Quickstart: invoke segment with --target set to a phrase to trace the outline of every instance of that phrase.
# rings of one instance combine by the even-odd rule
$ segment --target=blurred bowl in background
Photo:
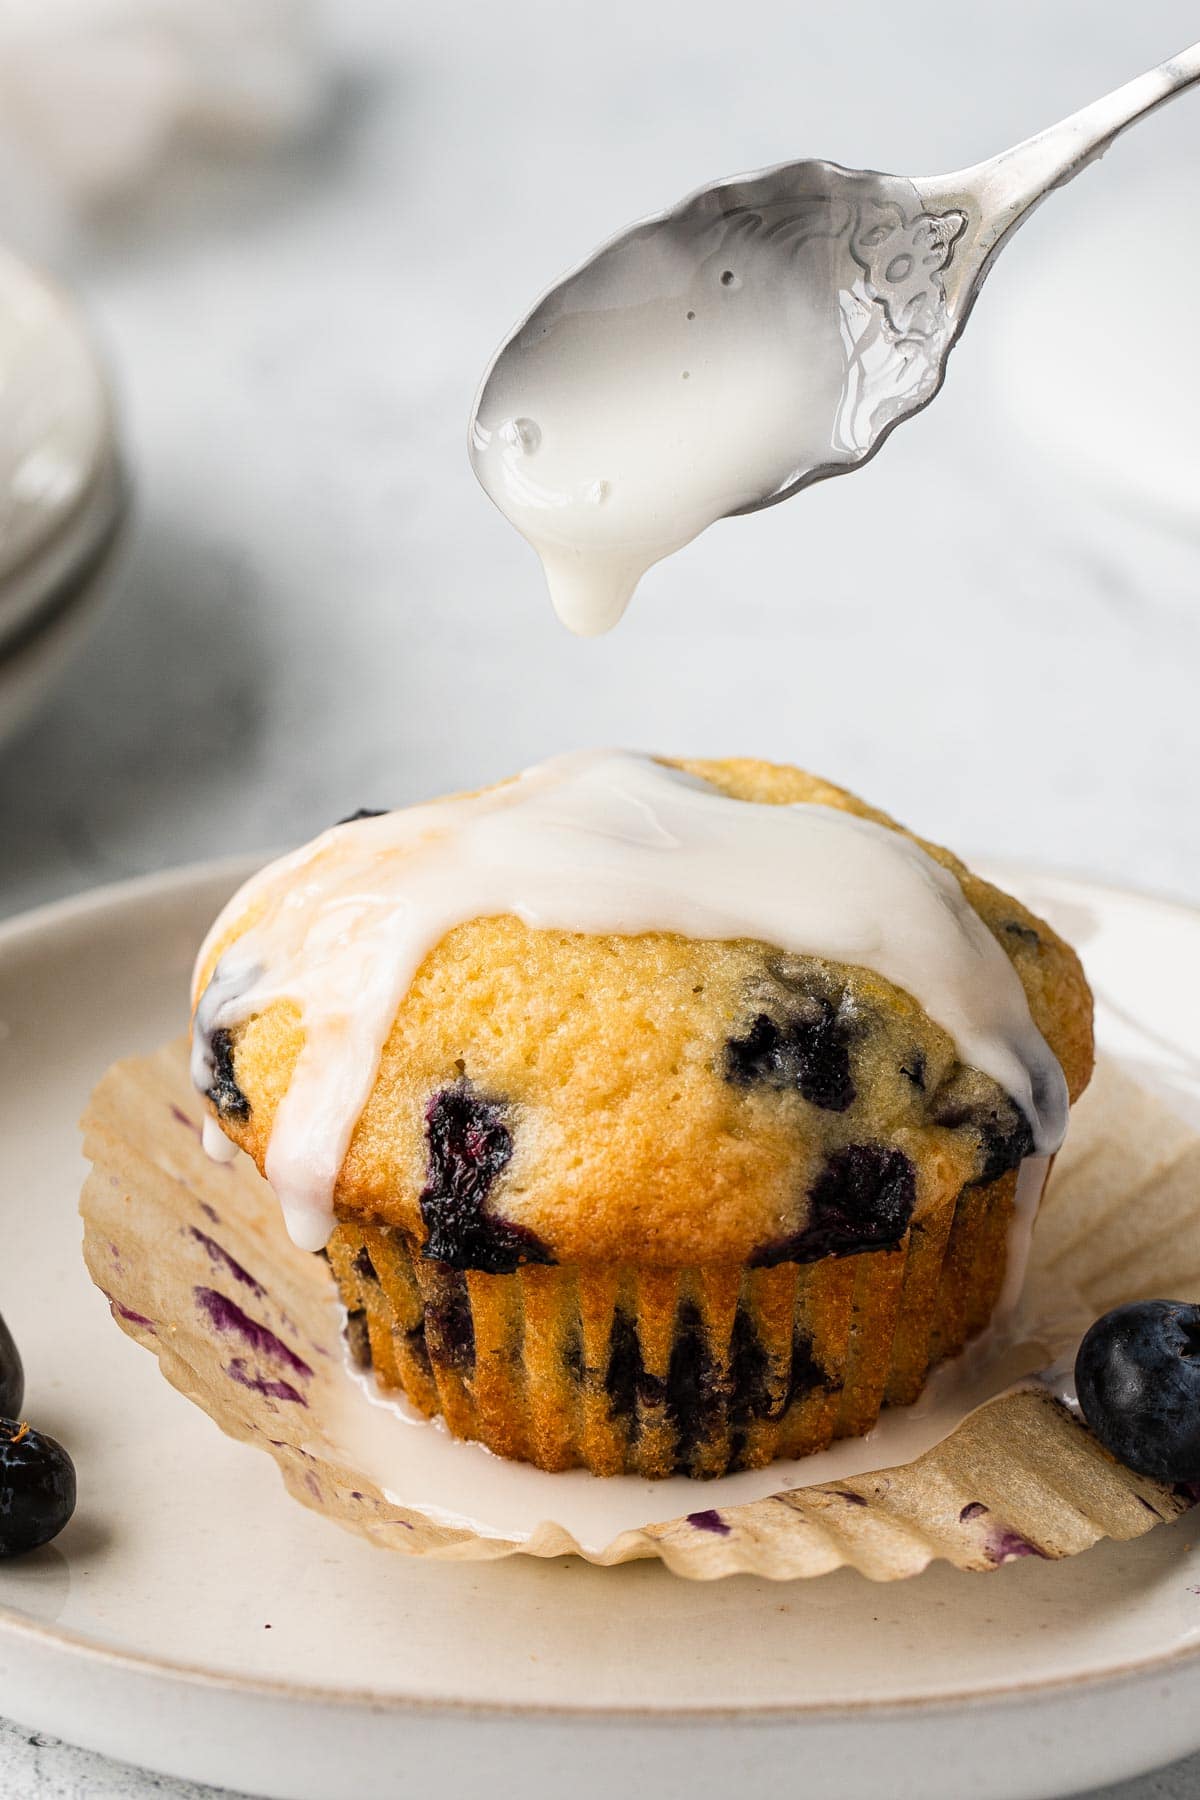
[[[109,536],[97,547],[86,567],[77,571],[38,617],[36,629],[24,635],[7,651],[0,650],[0,745],[15,734],[37,711],[91,632],[111,588],[112,578],[120,562],[124,536],[122,512],[112,525]]]
[[[1200,530],[1200,333],[1196,325],[1196,296],[1200,289],[1200,235],[1196,234],[1197,182],[1194,166],[1168,171],[1149,193],[1143,188],[1097,189],[1064,230],[1044,239],[1020,295],[1007,297],[1007,328],[994,334],[991,353],[998,392],[1016,427],[1059,464],[1131,506],[1188,530]]]
[[[33,712],[86,632],[116,563],[127,502],[110,388],[100,359],[77,308],[66,293],[6,251],[0,250],[0,739],[9,735]]]

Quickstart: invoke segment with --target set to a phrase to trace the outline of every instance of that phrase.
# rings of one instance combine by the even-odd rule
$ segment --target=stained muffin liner
[[[987,1322],[1002,1282],[1017,1177],[1013,1172],[924,1217],[898,1249],[768,1268],[525,1267],[511,1274],[463,1273],[426,1259],[402,1231],[386,1226],[342,1222],[328,1252],[351,1326],[352,1349],[385,1389],[401,1390],[424,1415],[442,1414],[453,1433],[551,1472],[583,1466],[600,1475],[709,1477],[807,1455],[872,1429],[884,1404],[909,1404],[920,1394],[931,1364],[954,1354]]]
[[[1120,1468],[1048,1388],[1027,1383],[980,1406],[938,1444],[908,1464],[734,1504],[743,1475],[686,1484],[696,1495],[687,1515],[585,1542],[554,1520],[556,1481],[586,1481],[602,1496],[615,1486],[599,1477],[525,1472],[539,1496],[523,1528],[502,1530],[472,1509],[479,1445],[446,1443],[462,1467],[462,1500],[453,1517],[370,1477],[340,1433],[348,1384],[342,1314],[325,1260],[296,1251],[286,1239],[275,1200],[248,1161],[213,1165],[200,1147],[201,1108],[188,1083],[184,1046],[116,1065],[96,1089],[84,1123],[92,1169],[82,1199],[87,1265],[123,1330],[157,1355],[164,1375],[233,1437],[269,1450],[295,1498],[376,1542],[411,1555],[480,1559],[575,1552],[603,1565],[656,1556],[679,1574],[702,1579],[743,1571],[779,1578],[815,1575],[848,1563],[875,1580],[903,1578],[941,1557],[964,1569],[989,1569],[1015,1556],[1069,1556],[1105,1537],[1130,1539],[1183,1512],[1197,1498]],[[1116,1301],[1156,1292],[1200,1299],[1200,1139],[1108,1064],[1084,1098],[1044,1202],[1030,1273],[1031,1292],[1051,1294],[1065,1340]],[[382,1361],[390,1352],[414,1399],[430,1408],[473,1405],[482,1430],[513,1414],[502,1385],[513,1378],[506,1308],[478,1302],[473,1289],[494,1277],[467,1276],[474,1369],[467,1380],[462,1287],[418,1268],[396,1243],[375,1246],[359,1271],[349,1330]],[[568,1395],[558,1370],[600,1368],[625,1277],[613,1274],[608,1292],[577,1296],[582,1339],[576,1359],[558,1290],[566,1271],[523,1271],[522,1356],[547,1399],[535,1412],[544,1455],[563,1454],[574,1434],[612,1430],[610,1397]],[[955,1273],[958,1214],[937,1267],[947,1298],[939,1337],[918,1347],[903,1296],[917,1263],[907,1258],[891,1302],[896,1325],[886,1372],[872,1356],[855,1372],[854,1301],[810,1334],[828,1357],[840,1331],[848,1379],[751,1428],[788,1431],[821,1413],[821,1432],[835,1430],[846,1392],[896,1393],[914,1369],[968,1332],[983,1296]],[[732,1336],[743,1289],[666,1274],[659,1294],[639,1296],[664,1332],[638,1336],[643,1375],[664,1380],[685,1303],[712,1337]],[[679,1458],[654,1382],[633,1380],[643,1428],[668,1465]],[[871,1257],[846,1259],[841,1277],[877,1304]],[[781,1347],[799,1315],[797,1281],[764,1339]],[[698,1451],[709,1455],[734,1426],[726,1415]],[[332,1251],[343,1273],[364,1246],[341,1242]],[[784,1288],[796,1275],[786,1270],[758,1272]],[[769,1310],[766,1288],[750,1308],[760,1322]],[[625,1455],[619,1431],[608,1453]],[[395,1431],[441,1429],[395,1423]]]

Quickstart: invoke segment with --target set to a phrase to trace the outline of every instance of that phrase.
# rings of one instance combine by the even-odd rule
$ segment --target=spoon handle
[[[1167,61],[1001,154],[957,173],[914,183],[924,198],[936,204],[974,202],[980,215],[974,248],[985,260],[1047,194],[1063,185],[1101,155],[1123,130],[1200,80],[1200,44],[1194,44]]]

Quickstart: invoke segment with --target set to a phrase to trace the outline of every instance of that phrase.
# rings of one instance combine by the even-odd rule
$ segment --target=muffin
[[[544,1469],[705,1477],[808,1454],[873,1428],[882,1407],[915,1401],[931,1370],[989,1324],[1005,1283],[1018,1174],[1026,1159],[1051,1156],[1092,1067],[1091,999],[1075,953],[1024,907],[844,791],[797,769],[748,760],[701,762],[591,753],[559,759],[493,790],[391,814],[359,814],[251,880],[218,920],[197,964],[192,1071],[223,1137],[250,1154],[278,1192],[295,1241],[328,1255],[355,1357],[454,1434]]]

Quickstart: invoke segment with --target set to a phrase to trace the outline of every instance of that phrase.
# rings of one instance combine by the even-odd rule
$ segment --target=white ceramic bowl
[[[0,746],[23,727],[54,688],[68,664],[86,640],[109,594],[123,544],[123,507],[118,503],[118,511],[109,519],[107,532],[82,565],[75,567],[51,594],[42,596],[42,609],[6,650],[0,647]]]
[[[76,566],[83,564],[110,528],[117,502],[115,428],[112,400],[102,362],[79,310],[67,293],[9,252],[0,249],[0,653],[21,633]]]

